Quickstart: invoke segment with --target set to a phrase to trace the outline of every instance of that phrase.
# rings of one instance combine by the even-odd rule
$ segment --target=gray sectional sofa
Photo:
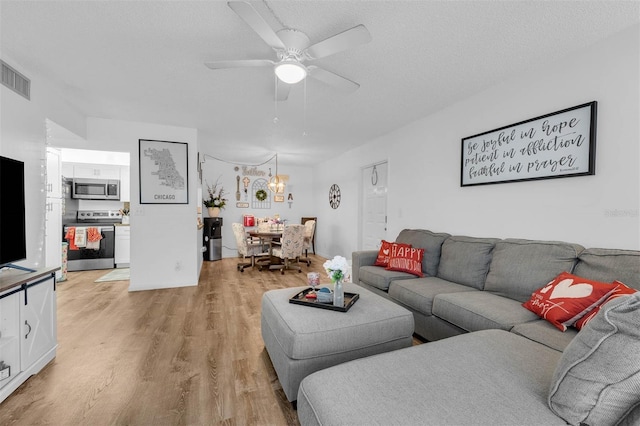
[[[373,266],[377,255],[377,251],[354,252],[352,258],[352,281],[396,302],[413,312],[416,326],[415,332],[429,341],[433,341],[463,333],[488,329],[500,329],[516,333],[555,349],[562,351],[578,332],[573,328],[563,333],[520,305],[530,298],[532,292],[542,287],[564,271],[583,277],[605,282],[619,281],[640,290],[640,251],[605,249],[588,249],[576,244],[554,241],[484,238],[457,236],[425,230],[406,230],[400,232],[395,241],[426,249],[422,268],[425,276],[421,279],[404,272],[387,271],[383,267]]]
[[[310,375],[301,384],[298,395],[298,413],[302,425],[365,424],[489,424],[522,425],[583,424],[593,426],[601,424],[640,425],[640,335],[633,335],[640,327],[640,293],[607,303],[606,307],[621,299],[638,299],[627,311],[636,313],[620,317],[631,322],[631,327],[611,323],[602,310],[579,334],[575,328],[562,332],[521,305],[535,292],[564,271],[589,279],[606,282],[617,280],[640,290],[640,251],[590,248],[564,242],[455,236],[423,230],[403,230],[395,241],[426,249],[422,264],[423,278],[406,273],[386,270],[374,264],[378,251],[353,252],[353,282],[409,309],[414,316],[417,333],[430,343],[339,365]],[[608,355],[615,354],[614,365],[620,357],[630,364],[621,370],[631,378],[624,381],[622,399],[626,407],[624,413],[594,410],[598,397],[586,415],[582,412],[568,418],[561,408],[551,410],[550,390],[558,381],[558,372],[568,352],[587,362],[603,351]],[[595,340],[591,335],[601,322],[601,330],[616,330]],[[607,380],[595,372],[593,377],[587,377],[588,387]],[[598,350],[587,348],[583,341],[599,342]],[[616,334],[619,330],[629,330],[630,335]],[[616,342],[608,346],[601,342]]]

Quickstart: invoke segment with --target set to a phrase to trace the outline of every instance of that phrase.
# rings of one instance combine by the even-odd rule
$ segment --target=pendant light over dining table
[[[278,156],[276,152],[275,156],[276,164],[275,172],[276,171],[275,175],[271,176],[270,177],[269,181],[267,186],[270,191],[276,193],[284,193],[285,185],[285,181],[282,176],[278,175]]]

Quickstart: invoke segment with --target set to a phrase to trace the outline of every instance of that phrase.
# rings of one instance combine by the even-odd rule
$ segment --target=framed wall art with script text
[[[461,139],[461,186],[467,186],[592,175],[595,173],[596,122],[598,102],[594,101]]]

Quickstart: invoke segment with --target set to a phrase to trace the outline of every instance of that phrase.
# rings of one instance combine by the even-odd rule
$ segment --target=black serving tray
[[[307,299],[306,295],[314,290],[310,287],[296,294],[289,299],[289,303],[336,311],[341,312],[347,312],[351,307],[359,298],[359,294],[347,292],[344,293],[344,307],[334,306],[332,302],[325,303],[317,301],[317,299]]]

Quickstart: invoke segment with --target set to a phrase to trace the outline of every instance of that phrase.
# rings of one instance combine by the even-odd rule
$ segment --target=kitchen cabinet
[[[120,201],[125,202],[130,202],[130,166],[120,166]]]
[[[46,154],[46,197],[58,198],[62,198],[61,165],[61,152],[59,149],[48,147]]]
[[[79,178],[102,179],[114,179],[119,180],[120,176],[121,166],[117,165],[80,163],[62,163],[62,169],[63,175],[67,178]]]
[[[115,239],[114,260],[117,268],[129,267],[130,263],[130,227],[126,225],[115,225]]]
[[[4,400],[32,375],[37,373],[55,358],[57,349],[57,309],[54,273],[56,268],[50,268],[39,271],[29,272],[4,271],[0,277],[0,362],[0,403]]]
[[[62,241],[61,237],[62,227],[62,198],[46,197],[45,228],[45,265],[48,267],[53,267],[60,268],[62,261],[62,249],[61,245]],[[60,278],[60,272],[59,270],[56,277]]]
[[[108,179],[120,179],[120,166],[107,165],[91,164],[79,164],[74,166],[74,178]]]

